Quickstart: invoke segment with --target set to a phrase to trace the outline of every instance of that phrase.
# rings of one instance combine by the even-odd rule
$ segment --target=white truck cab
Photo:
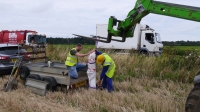
[[[109,43],[96,42],[96,48],[106,49],[123,50],[134,50],[139,52],[142,53],[149,55],[153,54],[154,55],[161,55],[162,53],[163,45],[160,36],[160,34],[154,31],[155,30],[151,28],[147,25],[145,25],[137,24],[134,31],[134,36],[130,38],[127,38],[125,42],[120,42],[112,41]],[[98,24],[96,28],[96,36],[107,37],[107,24]],[[120,37],[113,37],[113,39],[120,39]]]
[[[32,33],[27,33],[26,38],[26,40],[25,40],[28,45],[32,45],[31,44],[33,45],[34,44],[46,44],[46,35],[40,35]]]

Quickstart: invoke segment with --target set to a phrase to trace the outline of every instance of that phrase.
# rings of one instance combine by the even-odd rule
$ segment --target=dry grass
[[[77,108],[73,108],[65,104],[58,103],[54,94],[48,93],[47,96],[44,97],[36,95],[31,93],[27,90],[25,89],[24,85],[21,84],[23,83],[18,83],[18,89],[10,92],[6,92],[0,91],[0,112],[58,112],[75,111],[79,110]],[[7,81],[7,77],[6,80],[0,80],[0,88],[3,88],[3,84]],[[61,93],[54,93],[57,94],[59,96],[63,94]]]
[[[128,81],[120,82],[114,82],[115,91],[112,93],[108,93],[107,90],[99,91],[101,90],[92,90],[85,88],[81,88],[74,91],[70,91],[70,92],[66,94],[61,92],[47,93],[47,95],[43,97],[32,93],[25,89],[23,85],[20,85],[18,89],[7,93],[0,91],[0,111],[5,112],[73,112],[77,111],[78,112],[82,111],[93,112],[153,112],[184,112],[184,105],[187,96],[192,86],[191,84],[186,84],[169,81],[161,81],[153,79],[149,80],[151,79],[144,77],[142,78],[132,78]],[[7,81],[0,79],[0,85],[2,85]]]

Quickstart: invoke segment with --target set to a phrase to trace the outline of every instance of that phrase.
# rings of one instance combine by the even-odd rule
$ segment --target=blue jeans
[[[67,68],[69,71],[69,75],[73,78],[77,79],[78,77],[78,73],[76,73],[85,68],[86,68],[86,64],[82,63],[77,63],[76,65],[71,67],[67,67]]]
[[[108,92],[110,92],[114,90],[113,87],[112,82],[112,78],[110,78],[105,75],[102,82],[102,86],[103,88],[107,88],[108,90]]]

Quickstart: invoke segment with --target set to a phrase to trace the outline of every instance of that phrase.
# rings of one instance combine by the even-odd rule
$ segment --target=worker
[[[85,63],[78,63],[78,57],[83,57],[87,56],[91,53],[95,51],[93,50],[91,51],[86,54],[80,54],[79,52],[81,51],[82,47],[82,45],[81,44],[77,44],[75,48],[72,48],[69,52],[65,62],[65,66],[66,64],[68,71],[69,69],[69,73],[71,77],[72,78],[76,79],[78,78],[78,74],[77,72],[87,67]]]
[[[103,69],[100,76],[100,79],[97,84],[99,86],[101,86],[102,83],[102,87],[105,89],[106,87],[108,90],[108,92],[112,92],[114,90],[112,82],[112,78],[113,78],[116,66],[114,62],[110,56],[105,53],[101,53],[97,51],[96,50],[96,55],[98,55],[96,60],[97,64],[101,64],[103,67]]]

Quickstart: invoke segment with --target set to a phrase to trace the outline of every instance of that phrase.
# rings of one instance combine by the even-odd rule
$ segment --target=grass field
[[[174,46],[174,47],[179,49],[182,50],[196,50],[200,51],[200,46]],[[167,45],[167,47],[168,47],[168,46]]]
[[[199,70],[200,61],[198,57],[192,56],[188,58],[181,56],[167,55],[167,53],[160,57],[147,57],[139,55],[118,55],[113,53],[107,52],[114,60],[117,66],[114,78],[114,83],[115,91],[112,93],[108,93],[105,89],[104,91],[96,90],[89,90],[86,88],[81,88],[70,92],[66,94],[59,92],[55,92],[53,93],[49,92],[44,97],[33,94],[28,91],[21,84],[18,90],[12,91],[7,93],[0,91],[0,111],[5,112],[56,112],[115,112],[184,112],[185,103],[187,96],[189,92],[192,88],[192,82],[194,77]],[[48,45],[47,49],[47,53],[49,60],[53,61],[57,61],[64,62],[66,58],[68,51],[75,46],[63,45]],[[94,48],[93,46],[84,46],[82,53],[86,53]],[[97,78],[98,78],[102,67],[98,65],[97,70]],[[83,58],[78,59],[83,62],[87,62],[87,57]],[[6,81],[0,79],[1,88]]]
[[[188,57],[190,58],[185,58],[185,56],[180,56],[168,55],[172,51],[168,51],[172,49],[167,49],[166,54],[164,50],[163,56],[159,57],[146,57],[135,54],[127,55],[118,55],[109,51],[105,53],[108,53],[114,59],[117,66],[116,73],[116,80],[122,80],[127,79],[131,76],[136,76],[137,73],[139,77],[141,75],[139,74],[144,74],[150,77],[156,77],[160,79],[169,79],[175,81],[187,82],[191,82],[193,79],[194,75],[198,72],[200,63],[200,59],[198,57],[194,56]],[[56,61],[64,62],[66,59],[67,54],[70,49],[74,47],[75,46],[55,45],[49,45],[47,49],[47,54],[49,58],[49,60]],[[84,46],[83,51],[82,49],[81,53],[86,53],[95,48],[92,46]],[[87,57],[83,58],[79,58],[79,61],[87,62]],[[142,71],[147,69],[147,72]],[[101,67],[98,67],[99,71],[100,70],[99,68]]]
[[[195,50],[200,51],[200,46],[164,46],[164,49],[168,48],[172,48],[180,50],[186,50],[184,51],[189,50]],[[62,47],[71,48],[75,46],[73,45],[65,45],[61,44],[59,45],[55,45],[58,46]],[[86,49],[91,48],[95,48],[95,45],[83,45],[83,49],[86,48]]]

